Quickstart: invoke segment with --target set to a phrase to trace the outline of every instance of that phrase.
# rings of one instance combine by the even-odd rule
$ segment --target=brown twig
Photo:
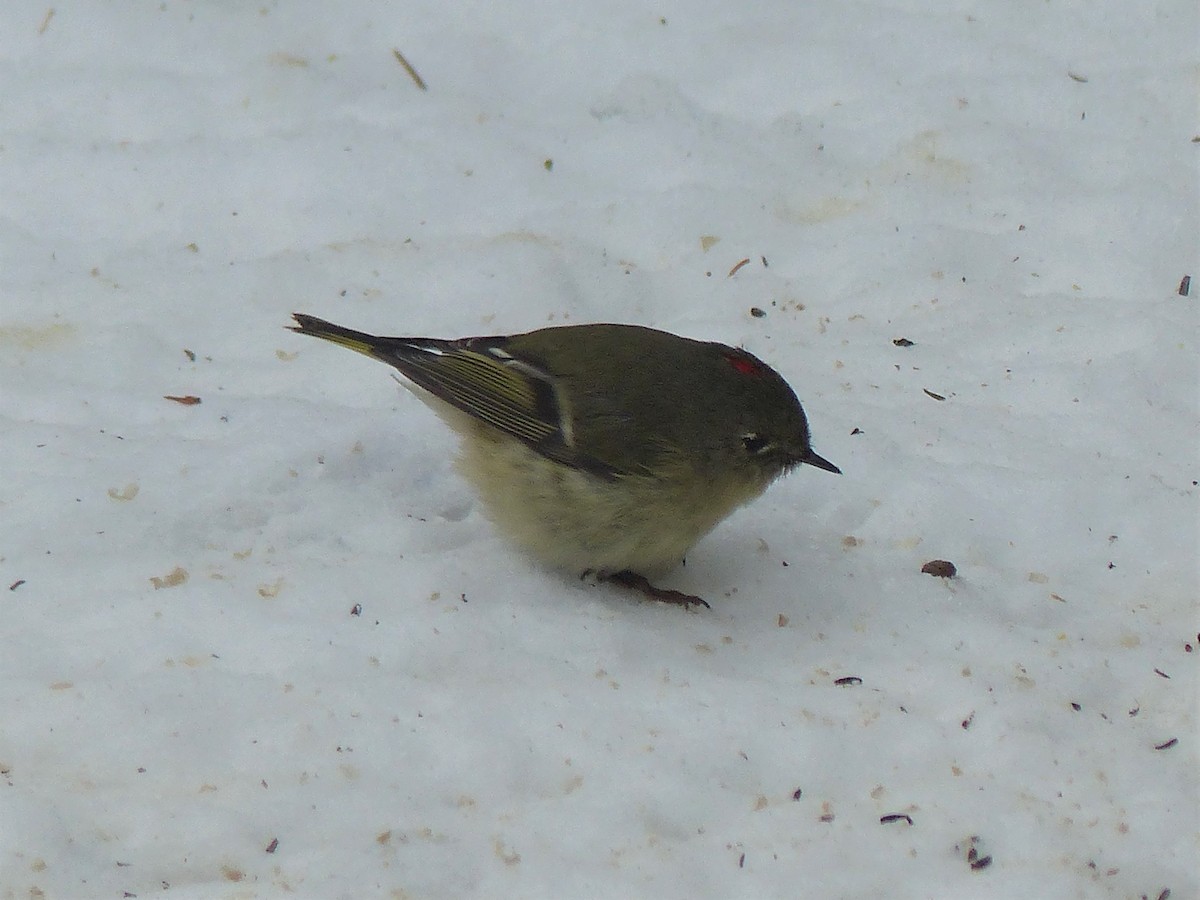
[[[393,53],[396,59],[402,66],[419,89],[423,91],[429,90],[426,83],[415,69],[398,48],[393,48]]]

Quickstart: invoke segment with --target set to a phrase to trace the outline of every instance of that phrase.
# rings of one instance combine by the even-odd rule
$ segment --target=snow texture
[[[0,21],[0,898],[923,897],[1198,897],[1198,352],[1198,251],[1197,6],[1188,0],[675,3],[166,2],[3,4]],[[797,471],[703,540],[664,586],[704,595],[714,608],[688,612],[535,567],[497,536],[453,467],[454,437],[379,364],[282,330],[296,309],[375,333],[453,337],[595,321],[625,321],[744,346],[782,371],[806,404],[817,450],[846,472]],[[936,558],[958,567],[950,580],[921,573]]]

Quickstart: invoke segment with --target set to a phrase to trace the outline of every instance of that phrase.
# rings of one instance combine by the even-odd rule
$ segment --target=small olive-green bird
[[[448,340],[413,337],[382,337],[354,331],[305,314],[296,314],[294,331],[334,342],[395,367],[418,389],[414,392],[463,438],[459,470],[475,487],[498,529],[542,563],[577,574],[590,573],[642,589],[662,601],[703,604],[699,598],[651,587],[647,578],[680,563],[688,549],[734,510],[758,497],[776,478],[803,464],[840,474],[840,469],[813,451],[806,416],[794,392],[775,370],[744,350],[628,324],[591,324],[545,328],[521,334]]]

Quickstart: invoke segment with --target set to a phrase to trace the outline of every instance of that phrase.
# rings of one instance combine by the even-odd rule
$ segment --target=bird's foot
[[[602,579],[639,592],[650,598],[664,603],[681,606],[686,610],[690,609],[693,604],[707,608],[711,608],[709,604],[701,597],[669,589],[660,588],[653,586],[645,576],[627,570],[601,576]]]

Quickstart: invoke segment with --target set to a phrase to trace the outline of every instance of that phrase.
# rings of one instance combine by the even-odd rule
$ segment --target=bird
[[[457,469],[474,487],[497,530],[545,566],[622,585],[669,604],[709,606],[701,597],[655,586],[650,580],[682,562],[689,549],[730,513],[761,495],[780,476],[803,465],[841,475],[841,469],[813,451],[806,415],[794,391],[777,371],[744,349],[631,324],[598,323],[547,327],[519,334],[448,339],[379,336],[350,329],[307,314],[295,313],[292,331],[329,341],[395,367],[413,390],[462,440]]]

